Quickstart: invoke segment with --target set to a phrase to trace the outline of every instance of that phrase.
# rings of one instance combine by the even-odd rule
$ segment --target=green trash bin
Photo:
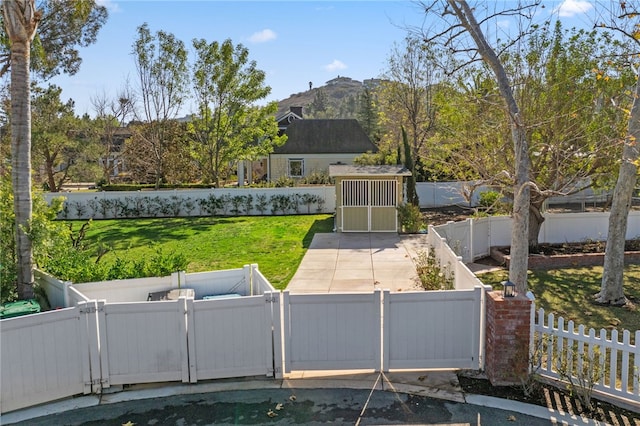
[[[11,302],[0,305],[0,319],[12,318],[35,313],[39,313],[41,309],[39,303],[34,298],[29,300],[24,300],[13,302]]]

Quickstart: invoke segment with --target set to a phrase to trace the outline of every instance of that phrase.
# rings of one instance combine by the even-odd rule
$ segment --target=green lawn
[[[334,223],[332,214],[312,215],[224,217],[157,219],[126,219],[93,221],[86,238],[90,248],[95,249],[99,241],[115,250],[104,257],[104,261],[112,261],[116,254],[122,257],[133,258],[153,255],[159,246],[166,253],[173,252],[185,254],[189,262],[186,272],[194,272],[238,268],[250,263],[257,263],[259,268],[276,289],[284,289],[297,269],[315,233],[332,232]],[[592,303],[592,295],[599,291],[602,267],[586,267],[544,271],[529,271],[529,287],[535,293],[537,306],[580,324],[596,329],[605,328],[627,329],[633,331],[640,329],[640,305],[634,309],[598,306]],[[640,265],[628,265],[625,270],[625,293],[636,304],[640,304]],[[480,275],[481,281],[501,289],[500,282],[507,279],[507,270]],[[75,222],[73,227],[77,230],[82,222]]]
[[[598,331],[602,328],[610,329],[615,328],[619,330],[627,329],[633,333],[640,328],[640,265],[626,265],[624,273],[624,287],[625,295],[631,299],[636,308],[599,306],[593,302],[593,297],[600,289],[602,274],[602,267],[578,267],[540,271],[529,271],[528,280],[529,289],[534,293],[536,300],[536,308],[543,308],[546,314],[553,312],[557,317],[562,316],[566,321],[573,320],[576,325],[584,324],[587,329],[592,328]],[[508,278],[508,271],[499,271],[480,275],[480,279],[486,284],[491,285],[496,289],[501,288],[500,283]]]
[[[96,220],[92,222],[85,240],[94,252],[99,242],[113,249],[101,261],[112,262],[116,255],[128,258],[137,258],[153,255],[159,246],[166,253],[183,253],[189,261],[187,272],[197,272],[238,268],[251,263],[257,263],[260,270],[276,289],[284,289],[297,269],[315,233],[332,232],[334,222],[332,214],[314,215],[221,217],[184,218]],[[72,222],[78,230],[82,222]]]

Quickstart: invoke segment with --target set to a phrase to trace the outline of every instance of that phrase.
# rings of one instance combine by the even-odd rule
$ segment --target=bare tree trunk
[[[539,245],[539,236],[541,227],[546,218],[541,214],[542,203],[531,203],[530,207],[529,222],[529,234],[528,243],[530,248],[535,247]]]
[[[34,0],[14,0],[3,3],[5,27],[11,43],[11,112],[12,180],[14,195],[15,228],[17,272],[17,290],[19,299],[29,299],[34,297],[33,286],[33,257],[32,242],[29,233],[32,214],[31,171],[31,126],[30,81],[30,44],[36,30],[41,14],[35,10]]]
[[[638,145],[640,138],[640,80],[636,84],[635,96],[629,119],[629,126],[623,149],[622,161],[620,167],[618,179],[614,190],[609,220],[608,232],[604,262],[604,269],[600,291],[596,296],[596,301],[603,304],[622,305],[626,303],[623,288],[624,254],[629,211],[636,182],[638,170],[637,162],[640,157],[640,151]]]
[[[447,0],[447,2],[458,18],[461,24],[469,33],[477,45],[478,52],[494,73],[499,87],[500,93],[506,104],[510,120],[512,137],[515,155],[515,173],[514,196],[511,242],[511,259],[509,271],[509,280],[516,285],[516,290],[523,295],[528,289],[527,278],[529,247],[528,243],[529,231],[529,218],[530,196],[529,176],[530,164],[525,128],[521,115],[507,76],[503,66],[495,52],[487,42],[471,8],[466,1],[458,0]]]

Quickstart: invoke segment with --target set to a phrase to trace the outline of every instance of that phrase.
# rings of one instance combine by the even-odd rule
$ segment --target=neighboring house
[[[373,144],[356,119],[301,119],[302,108],[296,110],[292,107],[291,111],[278,118],[279,125],[288,138],[285,144],[276,148],[267,160],[267,177],[271,182],[283,177],[300,178],[316,173],[328,174],[329,164],[341,164],[352,165],[355,158],[367,152],[377,152],[377,147]]]

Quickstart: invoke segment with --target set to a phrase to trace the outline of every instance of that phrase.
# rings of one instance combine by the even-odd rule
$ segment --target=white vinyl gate
[[[398,228],[396,207],[398,198],[397,180],[346,179],[341,181],[341,220],[343,232],[397,232]]]
[[[286,373],[296,370],[318,370],[369,369],[379,371],[410,369],[452,368],[479,369],[483,368],[481,356],[483,351],[482,310],[484,291],[480,286],[470,290],[394,293],[378,290],[371,293],[292,294],[285,290],[283,297],[284,319],[284,353]]]

